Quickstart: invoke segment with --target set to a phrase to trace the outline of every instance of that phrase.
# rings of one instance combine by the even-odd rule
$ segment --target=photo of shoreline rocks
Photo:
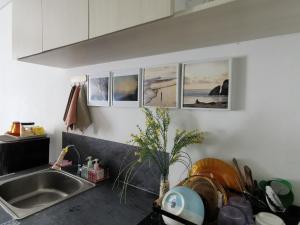
[[[229,107],[228,102],[230,77],[229,76],[229,60],[218,60],[220,61],[205,62],[189,64],[185,64],[183,72],[184,73],[183,82],[183,107],[190,108],[209,108],[226,109]]]
[[[144,106],[167,107],[177,107],[177,99],[178,77],[178,64],[164,66],[148,68],[144,69],[143,98]]]

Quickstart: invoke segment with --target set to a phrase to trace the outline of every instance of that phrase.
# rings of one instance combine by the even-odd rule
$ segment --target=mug
[[[277,195],[285,208],[287,208],[293,204],[294,200],[294,196],[291,183],[289,181],[279,178],[274,178],[276,179],[269,180],[267,181],[263,180],[259,182],[259,187],[264,191],[266,190],[266,186],[270,186]]]

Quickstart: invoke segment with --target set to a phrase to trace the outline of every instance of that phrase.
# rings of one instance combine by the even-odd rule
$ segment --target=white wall
[[[244,60],[240,60],[240,69],[235,75],[234,102],[235,110],[229,111],[171,110],[172,121],[171,128],[179,128],[192,129],[199,128],[209,133],[205,142],[202,146],[191,146],[188,150],[195,161],[204,157],[216,157],[230,160],[235,156],[241,163],[248,164],[252,169],[256,179],[276,177],[281,177],[292,181],[297,197],[297,203],[300,204],[300,165],[299,161],[300,107],[299,101],[300,97],[300,66],[299,62],[300,54],[300,34],[289,35],[252,41],[219,46],[142,58],[128,60],[72,69],[68,71],[69,75],[117,69],[148,66],[149,65],[232,56],[244,56]],[[121,108],[101,108],[93,107],[92,114],[95,125],[89,128],[85,135],[126,143],[130,138],[129,133],[137,131],[136,124],[143,124],[144,118],[139,109]],[[180,180],[182,167],[176,166],[171,169],[170,179],[173,185]]]
[[[51,148],[52,152],[57,149],[61,149],[61,131],[63,128],[62,118],[65,105],[65,99],[68,94],[70,85],[68,77],[64,70],[60,69],[23,63],[12,60],[12,39],[11,16],[11,3],[0,10],[0,133],[2,134],[8,130],[12,121],[33,121],[40,125],[44,126],[49,134],[51,139]]]
[[[181,128],[190,129],[199,128],[209,133],[205,142],[202,146],[191,146],[188,150],[195,161],[204,157],[216,157],[228,160],[234,157],[252,167],[255,178],[283,177],[292,181],[297,198],[296,204],[300,204],[300,179],[299,175],[300,167],[299,161],[300,107],[298,103],[300,98],[300,92],[298,87],[300,83],[300,34],[296,34],[226,45],[122,61],[73,69],[66,71],[58,69],[27,64],[11,61],[11,6],[0,10],[0,133],[6,132],[12,120],[33,120],[46,127],[51,136],[51,156],[53,160],[59,150],[61,141],[60,136],[63,129],[62,117],[70,86],[68,77],[74,75],[96,71],[148,66],[158,64],[228,56],[245,56],[246,60],[241,60],[241,68],[235,78],[235,110],[227,112],[211,111],[171,110],[172,121],[171,128]],[[129,133],[137,131],[136,124],[143,124],[144,118],[139,109],[119,108],[98,108],[94,107],[90,109],[94,120],[94,126],[90,127],[84,135],[125,143],[129,140]],[[171,169],[171,181],[174,185],[180,180],[182,167],[176,166]]]

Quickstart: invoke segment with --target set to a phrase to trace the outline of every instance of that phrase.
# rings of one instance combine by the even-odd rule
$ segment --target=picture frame
[[[157,65],[149,67],[143,68],[142,73],[142,102],[144,107],[151,107],[174,108],[179,108],[180,104],[180,87],[181,83],[180,81],[181,63],[173,63],[171,64]]]
[[[128,69],[115,71],[111,72],[112,76],[112,106],[117,107],[140,107],[141,99],[141,70],[140,68],[136,68],[134,69]]]
[[[111,77],[110,72],[101,72],[97,73],[88,75],[88,92],[87,96],[88,106],[110,106],[111,98]]]
[[[212,59],[200,61],[194,61],[186,62],[182,63],[181,91],[181,108],[186,109],[218,110],[231,110],[232,77],[232,58],[219,58],[217,59]]]

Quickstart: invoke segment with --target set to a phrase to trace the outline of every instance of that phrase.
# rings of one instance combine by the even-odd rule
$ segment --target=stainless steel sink
[[[94,184],[65,172],[55,170],[48,169],[12,178],[0,183],[0,205],[16,219],[21,219],[26,217],[51,206],[91,188],[95,186]]]

